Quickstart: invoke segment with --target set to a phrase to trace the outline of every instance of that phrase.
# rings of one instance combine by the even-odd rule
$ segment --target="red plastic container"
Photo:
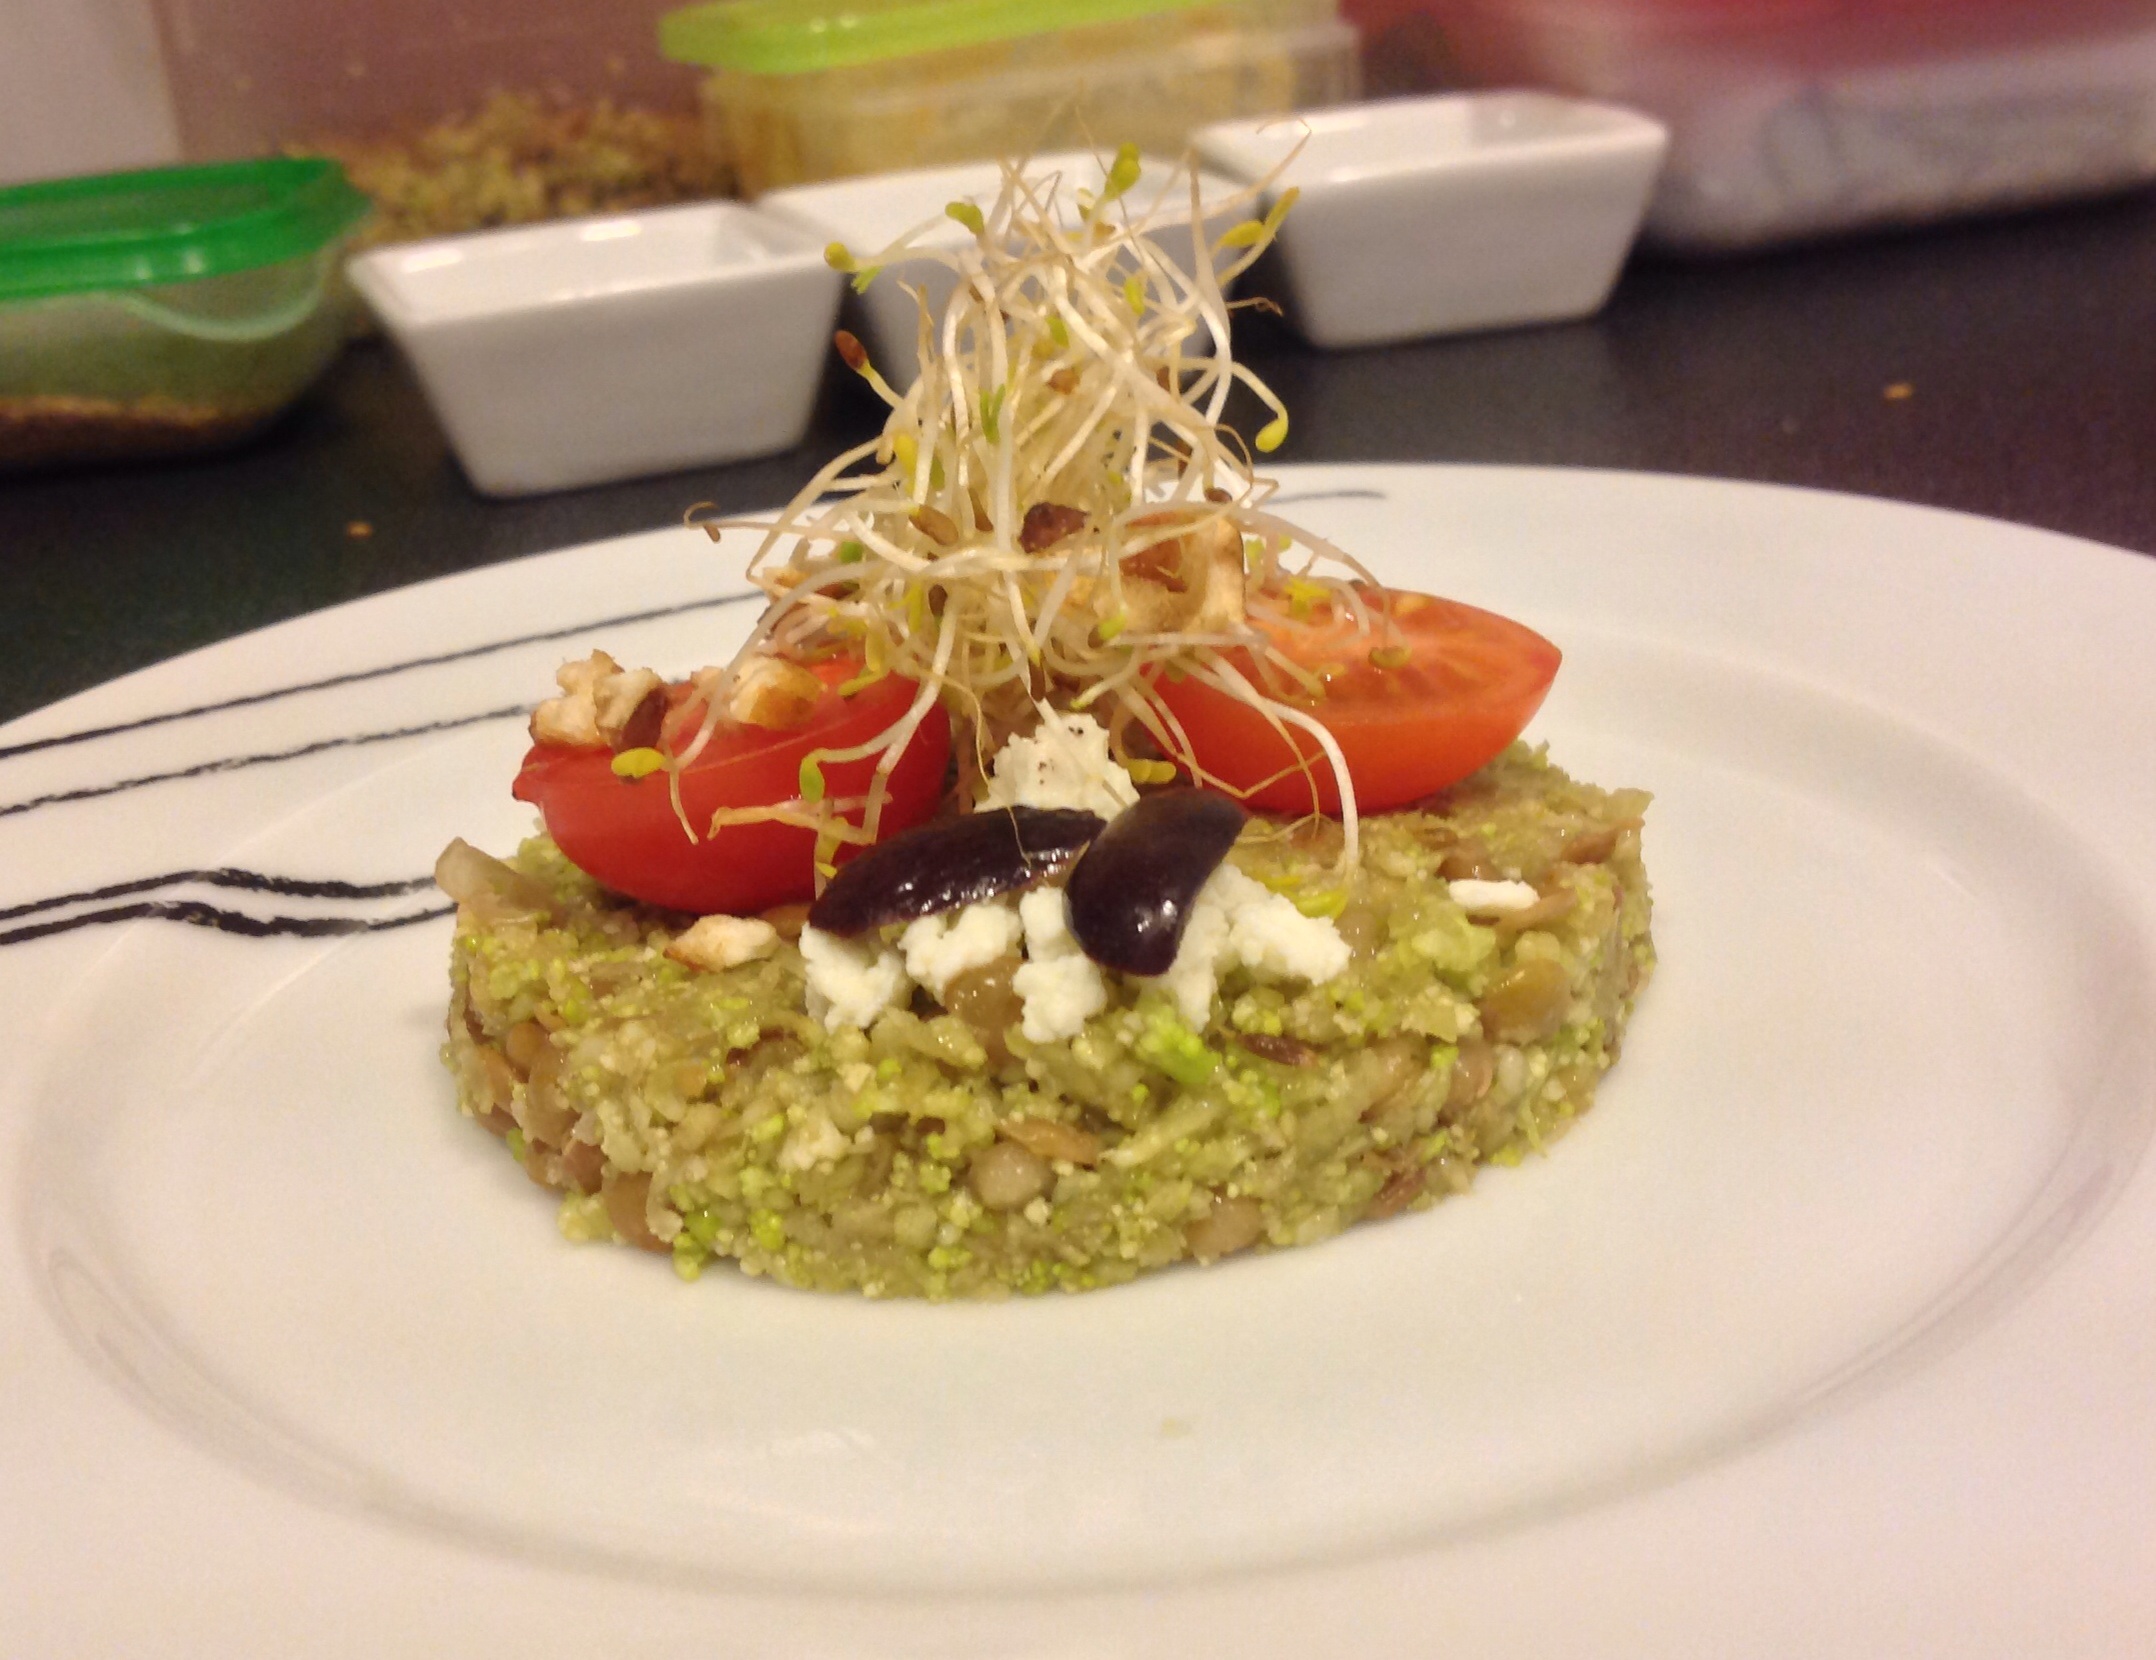
[[[1649,240],[1682,249],[1737,249],[1887,224],[1905,224],[2127,188],[2156,178],[2156,6],[2141,0],[1634,0],[1420,0],[1442,40],[1448,68],[1472,85],[1537,85],[1646,110],[1672,128],[1672,146],[1645,228]],[[1357,15],[1369,26],[1399,21],[1408,8],[1392,0],[1363,0]]]

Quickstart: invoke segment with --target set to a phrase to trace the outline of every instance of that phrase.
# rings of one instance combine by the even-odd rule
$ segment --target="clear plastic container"
[[[330,161],[277,159],[47,181],[0,190],[0,468],[180,453],[235,443],[274,419],[327,368],[346,338],[352,303],[340,267],[352,234],[368,210],[366,200]]]
[[[706,102],[745,193],[884,170],[945,165],[1055,149],[1136,146],[1149,154],[1180,156],[1192,131],[1213,121],[1348,101],[1358,89],[1356,36],[1328,0],[1041,0],[1025,5],[989,6],[974,0],[889,0],[841,9],[824,0],[725,0],[670,14],[661,27],[661,45],[670,57],[712,69]]]
[[[206,160],[300,151],[332,155],[379,205],[370,240],[391,241],[596,212],[626,211],[729,193],[729,176],[697,108],[698,75],[660,57],[653,37],[659,15],[676,0],[254,0],[153,0],[184,155]]]
[[[1673,144],[1646,223],[1649,240],[1679,249],[1734,249],[1888,224],[1909,224],[2120,189],[2156,179],[2156,9],[2145,0],[2062,0],[2040,7],[2021,0],[1424,0],[1456,68],[1477,85],[1534,85],[1635,106],[1671,127]]]

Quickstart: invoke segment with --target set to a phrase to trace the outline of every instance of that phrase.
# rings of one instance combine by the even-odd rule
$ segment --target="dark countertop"
[[[1242,333],[1240,351],[1289,403],[1295,428],[1278,461],[1437,460],[1613,467],[1779,481],[1930,503],[2057,529],[2156,554],[2156,195],[1741,259],[1633,262],[1604,313],[1585,322],[1345,354],[1317,354],[1262,317]],[[353,348],[290,419],[253,446],[224,458],[0,480],[0,720],[181,651],[328,605],[457,570],[674,520],[699,499],[740,511],[781,502],[834,450],[873,431],[879,406],[835,367],[806,443],[781,457],[558,495],[493,503],[469,489],[403,365],[381,344]]]

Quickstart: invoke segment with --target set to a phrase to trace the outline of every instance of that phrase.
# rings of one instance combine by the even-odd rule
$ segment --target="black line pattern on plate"
[[[1346,487],[1338,489],[1302,492],[1285,492],[1266,501],[1263,505],[1268,510],[1279,506],[1298,505],[1319,501],[1352,499],[1383,501],[1389,499],[1385,491],[1367,487]]]
[[[168,888],[195,885],[285,897],[351,900],[402,897],[433,886],[431,876],[376,883],[355,883],[339,880],[284,877],[229,867],[167,873],[0,908],[0,922],[77,905],[98,903]]]
[[[625,626],[748,602],[763,597],[757,589],[607,617],[290,685],[142,717],[129,721],[0,746],[0,761],[241,708],[255,706],[310,692],[332,689],[609,628]],[[1339,499],[1387,500],[1387,492],[1371,488],[1351,487],[1334,490],[1284,493],[1268,502],[1269,507]]]
[[[0,922],[86,905],[101,907],[0,930],[0,948],[91,927],[141,920],[165,920],[246,937],[328,937],[393,930],[451,915],[453,904],[383,917],[273,915],[262,917],[192,899],[128,899],[174,886],[197,885],[285,897],[358,900],[407,896],[433,885],[428,876],[384,883],[275,876],[228,866],[133,879],[88,890],[0,907]],[[379,679],[548,641],[748,602],[762,597],[754,590],[616,615],[137,718],[130,721],[0,747],[0,760]],[[60,804],[104,798],[159,784],[232,772],[344,748],[432,734],[527,714],[526,704],[401,727],[322,739],[288,749],[225,757],[186,767],[0,804],[0,819]],[[1384,492],[1364,487],[1280,495],[1272,506],[1331,499],[1387,499]]]
[[[452,904],[380,918],[271,916],[258,917],[192,900],[143,900],[0,931],[0,948],[85,928],[146,919],[162,919],[252,938],[277,937],[317,938],[389,931],[451,915],[456,907]]]
[[[105,784],[77,788],[0,805],[0,820],[50,806],[112,796],[152,785],[207,776],[283,762],[333,750],[443,732],[494,720],[528,717],[529,705],[522,704],[411,726],[323,739],[286,750],[225,757],[162,773],[145,774]]]
[[[0,745],[0,760],[246,707],[255,706],[306,693],[350,685],[609,628],[621,627],[764,598],[753,590],[608,617],[541,632],[487,642],[450,651],[151,715],[129,721],[7,745]]]

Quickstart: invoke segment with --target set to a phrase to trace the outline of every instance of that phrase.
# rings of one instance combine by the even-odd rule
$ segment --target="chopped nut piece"
[[[1019,538],[1021,548],[1028,553],[1040,553],[1084,529],[1087,523],[1087,514],[1078,508],[1050,502],[1038,502],[1028,508],[1023,519]]]
[[[597,731],[610,748],[638,747],[624,741],[627,731],[648,699],[657,694],[663,698],[664,683],[658,674],[646,667],[605,676],[594,690]],[[663,701],[648,718],[654,732],[663,709]]]
[[[779,938],[777,929],[765,920],[724,915],[703,916],[673,940],[664,953],[669,959],[691,967],[714,971],[732,968],[768,955],[775,949]]]
[[[617,752],[639,749],[657,749],[666,736],[666,718],[671,704],[664,686],[651,689],[640,702],[612,741]]]
[[[1182,572],[1183,544],[1179,537],[1152,543],[1122,559],[1122,571],[1126,581],[1143,581],[1157,584],[1175,594],[1187,593],[1191,587]]]
[[[529,735],[534,743],[591,748],[605,747],[605,741],[598,730],[594,708],[588,698],[565,698],[547,699],[535,709],[529,723]]]
[[[823,694],[823,684],[812,671],[778,657],[760,656],[751,658],[739,671],[729,701],[729,715],[738,722],[774,730],[786,730],[806,722]]]
[[[565,694],[594,695],[600,682],[607,677],[621,672],[621,665],[603,650],[594,650],[586,659],[563,664],[556,672],[555,680]]]
[[[1240,532],[1225,518],[1213,520],[1178,538],[1152,546],[1123,561],[1123,584],[1130,629],[1145,633],[1186,632],[1219,633],[1240,629],[1245,617],[1245,570]]]
[[[663,683],[649,669],[626,672],[607,652],[594,650],[586,659],[562,664],[555,677],[563,695],[542,702],[533,713],[528,730],[534,742],[579,747],[615,747],[614,740],[648,690]],[[622,705],[612,733],[607,728],[608,712],[619,701]]]

